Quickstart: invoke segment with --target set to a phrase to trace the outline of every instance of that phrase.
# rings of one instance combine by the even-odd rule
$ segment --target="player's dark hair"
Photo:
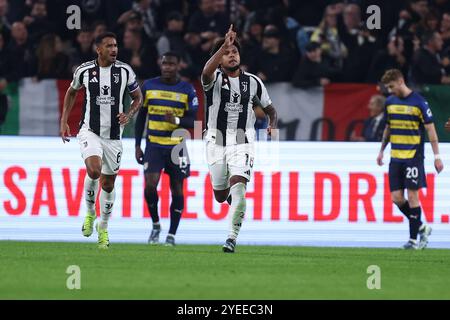
[[[113,38],[117,40],[117,38],[115,34],[111,32],[106,32],[97,36],[95,40],[95,43],[97,46],[101,44],[103,40],[103,39],[108,38]]]
[[[215,54],[220,48],[224,43],[225,42],[225,38],[219,38],[215,41],[210,53],[211,56]],[[239,42],[236,38],[232,44],[236,46],[239,53],[240,55],[241,53],[241,47]]]
[[[176,61],[179,62],[181,61],[181,56],[176,52],[172,51],[168,51],[168,52],[163,53],[161,57],[174,57],[178,60]]]
[[[386,84],[392,81],[395,81],[400,79],[404,79],[404,77],[401,71],[397,69],[390,69],[386,71],[382,77],[381,82],[384,84]]]

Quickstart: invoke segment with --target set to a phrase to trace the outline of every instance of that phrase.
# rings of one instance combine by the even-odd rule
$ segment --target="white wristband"
[[[178,125],[180,124],[180,118],[179,117],[175,117],[175,124]]]
[[[441,160],[441,158],[439,154],[435,154],[437,155],[434,155],[435,160]]]

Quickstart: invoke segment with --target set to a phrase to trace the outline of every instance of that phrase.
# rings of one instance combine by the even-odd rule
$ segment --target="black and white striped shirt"
[[[82,118],[80,124],[80,128],[86,128],[103,138],[118,140],[122,138],[123,126],[119,126],[117,115],[125,110],[123,105],[126,89],[128,88],[130,92],[139,89],[135,74],[131,67],[125,63],[117,61],[108,67],[100,67],[95,59],[81,65],[75,70],[71,87],[78,91],[83,85],[86,89],[86,92]]]
[[[202,83],[206,97],[206,118],[207,124],[206,128],[207,132],[205,137],[208,141],[212,141],[223,146],[246,143],[252,143],[255,139],[255,130],[254,126],[256,119],[253,107],[256,103],[264,108],[272,104],[272,102],[262,81],[256,76],[250,73],[241,71],[240,76],[235,78],[229,77],[220,70],[216,70],[214,74],[214,79],[211,83],[207,84]]]

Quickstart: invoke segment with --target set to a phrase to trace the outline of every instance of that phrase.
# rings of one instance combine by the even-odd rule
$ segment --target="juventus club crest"
[[[116,84],[119,83],[120,79],[119,74],[115,73],[116,74],[113,74],[114,79],[114,83]]]
[[[242,82],[243,90],[243,92],[247,92],[248,88],[248,82]]]

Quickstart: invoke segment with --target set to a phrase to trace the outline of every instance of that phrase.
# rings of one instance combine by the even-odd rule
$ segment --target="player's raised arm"
[[[77,92],[78,91],[71,87],[70,85],[65,95],[64,100],[63,110],[60,123],[60,135],[64,143],[70,141],[70,139],[66,137],[70,136],[70,129],[68,123],[68,118],[75,102]]]
[[[437,173],[440,173],[443,169],[444,168],[443,163],[440,157],[439,151],[438,138],[435,128],[434,123],[427,123],[429,124],[425,124],[425,129],[426,128],[430,143],[431,143],[435,159],[434,163]]]
[[[211,83],[214,79],[214,73],[219,66],[223,55],[225,54],[226,50],[232,46],[236,38],[236,32],[232,31],[233,25],[230,25],[229,29],[225,36],[225,42],[214,55],[212,55],[205,65],[202,72],[201,78],[204,85]]]
[[[383,133],[382,142],[381,146],[380,151],[377,158],[377,164],[380,166],[384,165],[383,160],[384,151],[388,144],[389,144],[390,130],[389,124],[386,124],[386,125],[385,129]]]

